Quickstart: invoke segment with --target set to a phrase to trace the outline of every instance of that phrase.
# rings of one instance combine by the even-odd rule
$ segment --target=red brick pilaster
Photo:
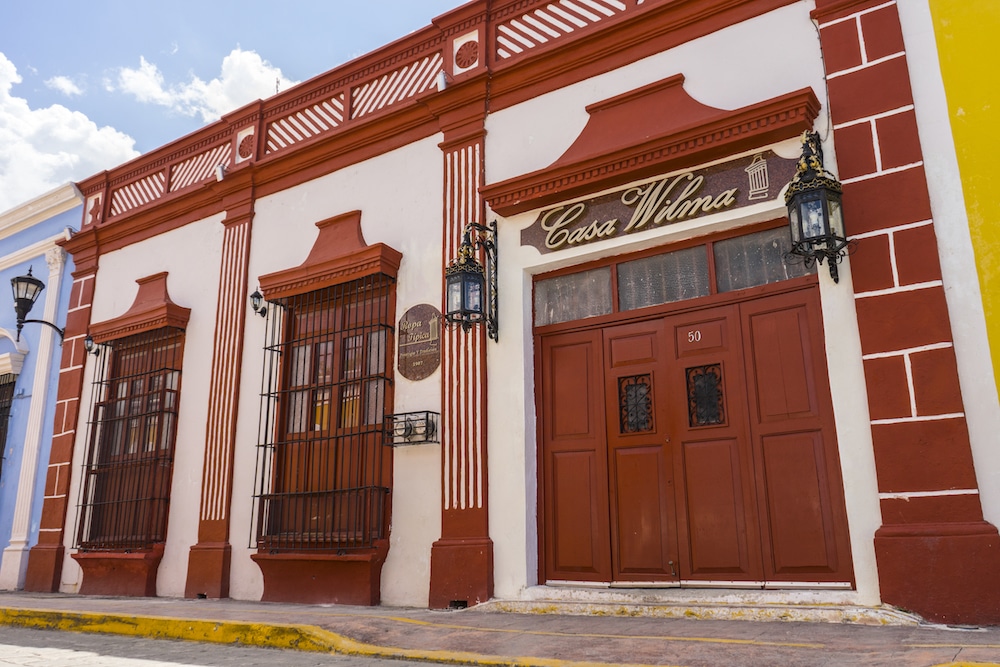
[[[254,202],[252,186],[224,200],[227,208],[220,273],[209,398],[209,415],[206,427],[205,451],[199,519],[198,543],[191,547],[184,597],[225,598],[229,596],[229,583],[231,559],[230,530],[233,471],[240,376],[248,295],[248,266]]]
[[[69,304],[60,367],[53,438],[46,476],[45,494],[40,523],[38,543],[29,552],[24,590],[39,592],[54,592],[59,590],[65,549],[64,545],[67,510],[70,505],[69,494],[74,447],[81,409],[80,400],[87,354],[84,348],[84,340],[89,326],[97,268],[96,255],[90,260],[78,258]]]
[[[883,524],[874,537],[882,599],[941,622],[1000,622],[1000,534],[983,518],[962,399],[915,114],[902,32],[895,2],[880,0],[818,0],[813,17],[819,22],[839,167],[847,234],[860,243],[851,263],[868,393]]]

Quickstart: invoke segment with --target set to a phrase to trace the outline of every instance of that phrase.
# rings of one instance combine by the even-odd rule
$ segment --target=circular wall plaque
[[[441,327],[441,315],[437,308],[428,304],[419,304],[408,309],[401,319],[397,330],[398,368],[402,376],[413,381],[421,380],[431,375],[440,366],[441,356],[440,331]]]
[[[477,63],[479,55],[479,46],[477,41],[467,41],[459,47],[455,55],[455,64],[461,69],[466,69],[470,68]]]

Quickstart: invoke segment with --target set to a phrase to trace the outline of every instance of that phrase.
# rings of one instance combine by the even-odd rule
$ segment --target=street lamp
[[[831,277],[835,283],[839,282],[839,273],[837,265],[850,251],[849,244],[845,236],[841,205],[842,187],[837,178],[825,170],[819,133],[807,130],[802,137],[802,154],[798,163],[797,171],[785,194],[785,201],[788,211],[792,248],[785,259],[796,261],[803,261],[807,268],[827,260]]]
[[[470,331],[473,325],[486,323],[488,337],[498,342],[498,310],[496,220],[486,226],[476,223],[469,223],[465,228],[457,257],[451,260],[445,271],[445,311],[444,318],[447,323],[461,326],[464,332]],[[481,247],[485,252],[485,267],[477,260],[476,253]]]
[[[56,330],[62,341],[64,334],[64,330],[47,321],[34,319],[26,319],[39,295],[45,286],[42,281],[32,276],[32,267],[30,267],[27,275],[15,277],[11,279],[17,325],[17,333],[16,340],[19,340],[20,333],[25,323],[37,323],[44,324]]]

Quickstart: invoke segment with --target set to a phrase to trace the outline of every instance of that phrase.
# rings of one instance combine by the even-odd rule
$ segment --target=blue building
[[[0,215],[0,285],[14,278],[30,274],[45,285],[26,319],[47,321],[51,326],[28,321],[19,332],[12,293],[0,299],[0,479],[0,590],[15,590],[23,587],[29,549],[37,543],[43,500],[47,488],[55,488],[58,475],[70,470],[45,473],[50,453],[56,415],[66,412],[59,410],[57,391],[62,345],[62,333],[65,323],[72,284],[72,261],[58,243],[69,238],[78,227],[82,214],[82,198],[74,185],[66,184]]]

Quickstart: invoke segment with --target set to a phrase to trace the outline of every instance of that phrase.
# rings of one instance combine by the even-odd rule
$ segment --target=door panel
[[[606,355],[605,388],[607,436],[610,477],[610,520],[614,580],[649,581],[676,581],[676,535],[672,459],[667,437],[667,417],[663,404],[670,399],[664,386],[663,321],[656,320],[604,329]]]
[[[617,542],[612,552],[618,555],[617,575],[652,575],[642,577],[648,579],[670,573],[670,564],[675,561],[669,516],[673,509],[673,500],[670,487],[662,481],[668,473],[670,462],[661,445],[655,444],[648,447],[620,447],[613,450],[615,474],[616,504]]]
[[[757,492],[766,580],[771,581],[851,582],[853,577],[843,492],[824,351],[820,307],[817,290],[804,290],[763,298],[740,304],[751,410],[750,426],[757,469]]]
[[[792,575],[797,571],[833,572],[836,568],[837,556],[831,522],[824,516],[829,503],[823,492],[826,473],[823,461],[823,440],[820,432],[768,436],[762,439],[765,479],[771,482],[767,488],[767,504],[774,569],[775,573]]]
[[[543,528],[545,539],[545,572],[548,579],[591,581],[611,581],[611,571],[607,456],[605,438],[601,331],[588,331],[546,337],[541,341],[542,459]]]
[[[665,318],[671,347],[667,351],[671,367],[668,383],[676,398],[670,403],[672,437],[678,446],[675,462],[680,493],[678,528],[681,547],[681,578],[687,580],[761,581],[762,575],[754,492],[754,470],[746,423],[745,382],[742,363],[738,311],[734,305]]]
[[[683,477],[686,492],[684,498],[685,516],[682,522],[687,528],[689,562],[687,571],[692,575],[740,574],[749,571],[743,483],[738,445],[734,440],[683,443]]]
[[[607,521],[600,515],[600,504],[595,502],[604,486],[598,479],[598,473],[602,470],[593,451],[569,451],[552,453],[552,490],[554,541],[553,565],[558,572],[590,573],[600,575],[607,565],[601,553],[607,549],[601,542],[608,538],[601,526]]]
[[[790,308],[750,315],[748,320],[751,340],[759,343],[752,346],[753,373],[756,378],[756,393],[759,399],[758,416],[760,422],[779,422],[798,417],[819,417],[815,391],[815,385],[808,357],[810,353],[809,329],[804,306]],[[753,306],[749,304],[747,310],[753,310]]]

